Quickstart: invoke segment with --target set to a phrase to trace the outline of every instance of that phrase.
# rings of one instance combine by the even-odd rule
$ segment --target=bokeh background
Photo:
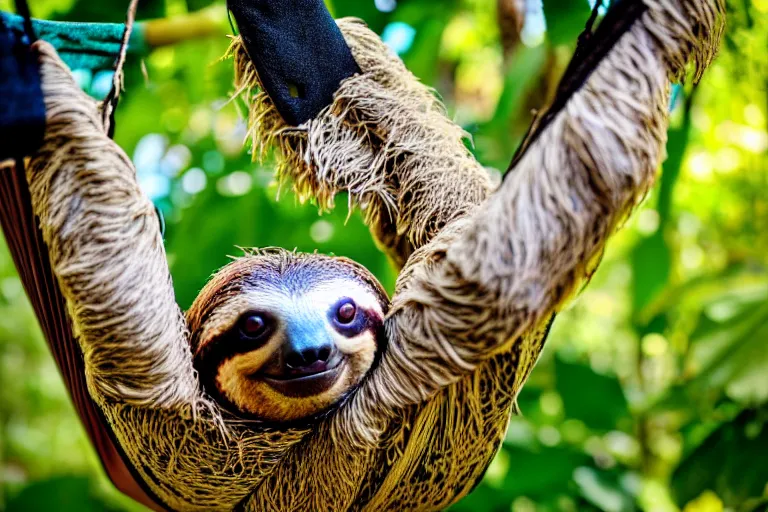
[[[698,88],[679,87],[673,103],[667,158],[657,184],[642,207],[611,242],[601,267],[588,287],[557,320],[546,349],[519,401],[524,416],[513,418],[507,439],[480,487],[451,510],[460,511],[763,511],[768,510],[768,19],[768,0],[728,0],[728,27],[721,53]],[[210,274],[247,246],[279,246],[348,256],[364,264],[391,290],[396,276],[371,241],[358,212],[349,216],[343,199],[334,213],[319,217],[314,205],[299,205],[289,189],[277,194],[269,161],[256,165],[242,145],[245,133],[242,104],[227,101],[232,89],[232,62],[219,60],[228,44],[229,25],[222,0],[142,0],[139,18],[178,18],[205,9],[199,37],[130,57],[126,89],[118,111],[116,139],[135,161],[143,188],[163,211],[167,220],[166,245],[180,305],[187,307]],[[445,98],[450,114],[472,134],[476,156],[493,172],[503,173],[535,110],[552,94],[591,8],[582,0],[443,0],[334,0],[327,2],[336,16],[354,15],[365,19],[404,59],[412,71]],[[0,242],[0,510],[141,510],[110,487],[77,419],[1,238]],[[59,20],[122,22],[127,1],[37,0],[31,2],[36,17]],[[97,97],[107,91],[111,75],[103,70],[76,70],[82,86]],[[0,10],[11,10],[11,0],[0,0]]]

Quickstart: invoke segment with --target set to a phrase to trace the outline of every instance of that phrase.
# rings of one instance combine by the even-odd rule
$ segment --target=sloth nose
[[[303,348],[295,347],[291,347],[285,355],[285,365],[293,370],[306,368],[317,364],[326,363],[330,357],[332,350],[330,344],[324,343]]]
[[[334,358],[335,346],[333,339],[328,332],[324,323],[326,318],[316,315],[305,315],[290,318],[286,323],[285,335],[281,352],[283,369],[290,375],[309,375],[325,371]]]

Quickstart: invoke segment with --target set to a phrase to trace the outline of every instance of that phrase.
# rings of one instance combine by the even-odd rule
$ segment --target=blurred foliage
[[[689,83],[673,106],[667,159],[657,187],[608,248],[602,266],[584,292],[556,322],[547,349],[519,399],[524,416],[513,418],[505,443],[480,486],[452,511],[669,511],[700,512],[768,510],[768,53],[768,0],[728,0],[729,24],[721,54],[695,93]],[[158,49],[129,66],[126,91],[118,111],[116,139],[135,160],[143,188],[167,215],[166,243],[180,305],[187,307],[210,274],[246,246],[278,246],[346,255],[368,266],[391,291],[396,276],[373,244],[358,212],[349,216],[342,198],[336,212],[319,217],[312,205],[299,206],[289,190],[278,203],[269,163],[255,165],[241,143],[245,136],[242,107],[226,100],[232,90],[231,64],[218,61],[229,41],[223,37]],[[472,134],[478,159],[502,173],[532,117],[551,93],[589,13],[589,4],[575,0],[530,1],[520,46],[503,56],[499,32],[516,29],[496,21],[497,0],[332,0],[333,14],[361,16],[397,50],[415,73],[444,97],[452,116]],[[4,245],[0,249],[0,510],[140,510],[110,487],[84,434],[44,342]],[[122,21],[126,2],[95,2],[91,0],[36,0],[32,6],[37,17],[63,20]],[[210,0],[142,0],[140,17],[174,16],[209,6]],[[81,71],[78,76],[87,90],[97,93],[105,77]],[[10,0],[0,0],[0,8],[10,10]]]

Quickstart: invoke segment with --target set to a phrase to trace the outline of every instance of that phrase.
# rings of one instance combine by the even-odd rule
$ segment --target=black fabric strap
[[[536,140],[554,118],[588,79],[603,59],[619,40],[643,14],[648,9],[643,0],[613,0],[608,11],[596,30],[592,30],[600,0],[598,0],[585,30],[579,38],[577,49],[560,82],[552,104],[535,119],[514,157],[508,169],[513,169],[524,155],[527,150]]]
[[[34,40],[28,9],[24,0],[16,4],[24,12],[26,33],[15,30],[4,24],[0,17],[0,161],[10,158],[18,158],[30,154],[36,150],[42,140],[45,126],[45,111],[38,67],[36,60],[30,49],[30,45]]]
[[[258,72],[263,85],[281,115],[289,125],[298,125],[314,117],[333,101],[333,96],[342,81],[360,71],[341,33],[322,0],[228,0],[227,4],[235,19],[246,49]]]

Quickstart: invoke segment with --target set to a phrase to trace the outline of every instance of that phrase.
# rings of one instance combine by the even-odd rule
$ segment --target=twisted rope
[[[111,89],[102,104],[102,121],[106,132],[111,135],[114,130],[114,125],[113,114],[118,101],[120,92],[123,88],[124,68],[128,46],[134,23],[138,0],[131,0],[127,12],[125,27],[115,67]]]

